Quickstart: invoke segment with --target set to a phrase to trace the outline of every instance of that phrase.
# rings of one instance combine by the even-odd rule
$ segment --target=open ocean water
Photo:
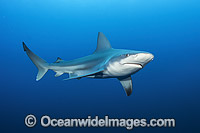
[[[0,69],[1,73],[0,80],[0,133],[23,132],[113,132],[125,132],[130,131],[125,128],[69,128],[49,127],[45,128],[41,126],[39,118],[44,115],[48,115],[53,118],[85,118],[89,115],[93,117],[97,115],[102,118],[107,115],[112,118],[144,118],[148,119],[155,118],[175,118],[177,127],[171,128],[166,127],[146,128],[139,127],[129,130],[133,132],[174,133],[200,133],[200,127],[199,123],[200,115],[200,87],[199,80],[200,73],[199,69],[200,63],[200,0],[88,0],[0,0],[0,52],[1,62]],[[133,80],[133,92],[131,96],[127,97],[120,83],[115,79],[87,79],[63,81],[67,74],[55,79],[53,71],[48,71],[46,75],[38,82],[35,81],[37,69],[27,56],[23,50],[22,44],[23,40],[31,50],[44,59],[49,62],[54,62],[58,56],[65,60],[71,60],[91,54],[96,48],[97,36],[98,32],[103,32],[109,40],[113,48],[128,49],[146,51],[153,53],[155,57],[145,68],[132,76]],[[24,119],[29,114],[35,115],[38,121],[35,127],[29,129],[24,123]]]

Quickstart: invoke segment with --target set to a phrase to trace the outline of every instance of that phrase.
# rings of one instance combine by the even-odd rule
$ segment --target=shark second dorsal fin
[[[59,57],[57,57],[57,61],[56,59],[55,63],[58,63],[63,60]]]
[[[94,51],[97,52],[105,50],[112,48],[109,41],[106,37],[102,32],[98,32],[97,46],[96,50]]]

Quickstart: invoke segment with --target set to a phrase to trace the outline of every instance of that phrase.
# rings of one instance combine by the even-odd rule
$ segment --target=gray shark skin
[[[23,41],[23,46],[24,50],[35,65],[38,69],[38,73],[36,79],[36,81],[40,80],[45,74],[48,70],[52,70],[56,72],[55,77],[57,77],[65,73],[69,74],[69,78],[63,80],[76,79],[80,79],[84,77],[93,78],[117,78],[120,82],[125,90],[127,96],[130,96],[132,92],[132,82],[131,75],[137,72],[143,68],[148,63],[153,60],[154,56],[150,53],[142,51],[129,50],[119,49],[113,49],[110,44],[110,43],[103,33],[99,32],[98,35],[97,43],[97,47],[94,53],[88,56],[87,56],[69,61],[65,61],[58,57],[56,61],[53,63],[48,63],[44,60],[38,56],[33,53],[25,44]]]

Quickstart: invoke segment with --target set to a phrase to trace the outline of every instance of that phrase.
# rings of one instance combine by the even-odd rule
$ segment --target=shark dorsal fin
[[[112,48],[109,41],[106,37],[102,32],[98,32],[97,46],[96,50],[94,51],[97,52],[105,50]]]
[[[56,59],[55,63],[59,63],[60,61],[64,61],[59,57],[57,57],[57,61]]]

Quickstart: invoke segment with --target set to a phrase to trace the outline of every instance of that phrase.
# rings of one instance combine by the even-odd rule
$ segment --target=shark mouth
[[[123,65],[136,65],[142,68],[143,68],[143,65],[139,63],[123,63]]]

